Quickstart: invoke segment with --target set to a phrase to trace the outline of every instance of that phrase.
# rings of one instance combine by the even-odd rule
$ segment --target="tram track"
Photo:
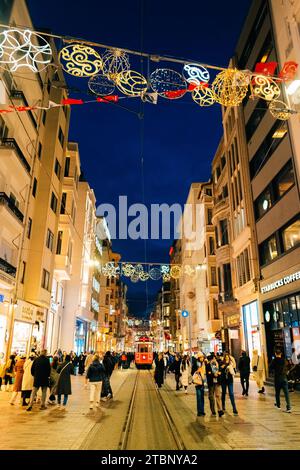
[[[129,450],[133,448],[137,448],[153,450],[159,449],[182,450],[186,450],[184,443],[168,409],[157,387],[149,370],[145,371],[139,370],[136,376],[132,394],[127,411],[119,443],[118,450]]]

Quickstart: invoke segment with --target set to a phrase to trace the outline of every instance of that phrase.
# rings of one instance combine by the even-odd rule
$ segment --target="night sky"
[[[119,195],[127,195],[129,204],[143,201],[141,161],[141,152],[144,158],[145,201],[148,207],[152,203],[184,204],[191,182],[209,180],[212,159],[222,133],[220,107],[216,104],[209,108],[201,108],[194,103],[190,96],[177,100],[159,98],[158,105],[146,104],[144,108],[144,144],[141,145],[142,122],[137,115],[113,105],[101,104],[72,107],[71,124],[69,140],[79,142],[82,169],[86,178],[95,192],[98,204],[105,202],[117,205]],[[109,45],[138,50],[161,55],[167,55],[226,67],[233,53],[244,21],[250,5],[250,0],[237,0],[206,2],[190,2],[163,0],[144,0],[143,27],[141,27],[141,0],[116,1],[90,0],[79,2],[72,0],[52,0],[48,2],[37,0],[27,1],[35,28],[50,29],[53,33],[78,37]],[[144,241],[114,240],[112,249],[122,254],[123,261],[145,261]],[[146,287],[144,283],[129,284],[128,294],[130,314],[142,316],[146,309]],[[148,262],[169,262],[168,252],[173,240],[147,240],[146,249]],[[84,92],[87,88],[87,80],[66,76],[69,85],[84,91],[70,93],[70,97],[88,99]],[[153,302],[160,283],[149,280],[148,285],[148,303]],[[138,113],[140,109],[139,99],[125,99],[119,103]],[[150,62],[150,70],[160,67],[172,68],[181,72],[181,66],[176,64]],[[146,61],[132,60],[135,70],[146,73],[148,65]]]

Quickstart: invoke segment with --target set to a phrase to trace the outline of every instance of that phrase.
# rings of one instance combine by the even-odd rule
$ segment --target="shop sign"
[[[298,280],[300,280],[300,271],[297,271],[297,272],[279,279],[274,282],[267,285],[261,288],[261,293],[266,293],[274,290],[285,285],[287,285]]]
[[[239,326],[240,322],[240,314],[237,314],[227,317],[227,323],[228,327],[237,326]]]
[[[4,295],[2,294],[0,294],[0,303],[3,303],[4,301]]]
[[[29,304],[29,303],[18,301],[18,303],[15,307],[15,319],[26,322],[31,323],[35,323],[36,321],[40,322],[44,322],[45,320],[45,310],[43,309],[39,309],[39,308]]]
[[[229,339],[237,339],[238,341],[239,337],[239,330],[235,329],[229,329]]]

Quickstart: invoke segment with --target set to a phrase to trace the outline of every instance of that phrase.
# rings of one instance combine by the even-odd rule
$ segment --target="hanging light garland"
[[[237,106],[241,104],[247,93],[249,84],[249,76],[242,72],[235,69],[228,69],[219,73],[216,77],[212,84],[212,91],[214,95],[217,102],[224,106]]]
[[[93,76],[89,79],[88,86],[91,92],[99,96],[106,96],[110,95],[114,92],[115,88],[115,85],[113,81],[109,79],[106,75],[102,74],[98,74]]]

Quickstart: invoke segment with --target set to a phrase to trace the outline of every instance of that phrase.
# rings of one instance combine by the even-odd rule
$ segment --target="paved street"
[[[137,373],[135,369],[115,371],[112,378],[112,385],[115,393],[114,400],[103,404],[101,410],[89,411],[89,391],[84,388],[84,379],[80,377],[72,377],[73,393],[66,411],[60,411],[52,406],[42,413],[37,405],[32,413],[28,413],[18,405],[12,406],[8,403],[10,393],[0,392],[0,410],[1,414],[0,427],[2,449],[120,449],[120,441]],[[237,378],[235,389],[239,416],[233,416],[229,402],[225,416],[220,419],[211,417],[207,399],[205,418],[197,418],[194,386],[190,386],[188,395],[174,391],[175,383],[173,375],[169,374],[166,382],[161,391],[161,396],[183,441],[185,449],[300,449],[299,423],[300,417],[300,394],[296,393],[291,394],[293,413],[289,415],[275,409],[272,387],[267,387],[267,394],[263,396],[257,394],[255,383],[251,381],[249,398],[244,398],[239,394],[240,388]],[[132,424],[129,435],[127,448],[143,449],[172,448],[172,441],[162,417],[156,397],[155,387],[148,372],[141,371],[138,381]]]

